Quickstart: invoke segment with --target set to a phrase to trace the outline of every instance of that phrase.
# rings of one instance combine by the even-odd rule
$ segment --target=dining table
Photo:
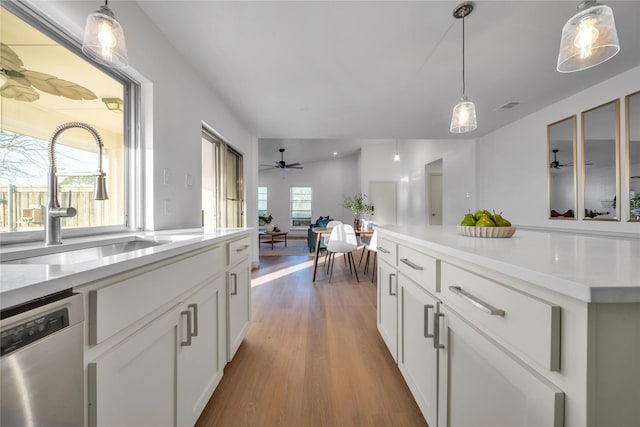
[[[316,233],[316,241],[315,250],[314,265],[313,280],[315,283],[316,277],[317,269],[320,250],[320,243],[323,235],[331,234],[332,228],[313,228],[312,231]],[[357,237],[369,237],[373,235],[373,230],[354,230]]]

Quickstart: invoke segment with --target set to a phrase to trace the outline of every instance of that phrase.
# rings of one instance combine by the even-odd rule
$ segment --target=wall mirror
[[[582,113],[582,165],[583,187],[583,220],[619,220],[620,203],[619,190],[619,170],[619,99],[586,111]]]
[[[629,95],[625,99],[626,123],[626,138],[627,144],[626,151],[627,155],[626,159],[627,163],[626,168],[628,181],[630,214],[629,221],[640,221],[640,91]]]
[[[550,219],[576,219],[577,182],[576,165],[576,115],[548,125],[547,129],[548,147],[548,167],[549,205]]]

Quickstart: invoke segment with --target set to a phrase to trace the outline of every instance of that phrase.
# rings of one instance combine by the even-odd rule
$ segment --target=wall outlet
[[[171,210],[171,206],[170,199],[164,199],[163,201],[164,215],[166,216],[170,214]]]
[[[185,176],[185,188],[188,189],[192,188],[193,186],[193,175],[186,173]]]

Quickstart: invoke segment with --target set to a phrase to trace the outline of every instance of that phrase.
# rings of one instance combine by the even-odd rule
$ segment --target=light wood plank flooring
[[[227,365],[221,382],[197,423],[197,427],[212,426],[426,426],[425,422],[399,371],[376,329],[376,289],[369,278],[362,278],[359,284],[345,270],[341,260],[337,259],[331,284],[321,270],[317,271],[319,280],[312,282],[312,260],[307,257],[262,257],[260,269],[253,272],[252,307],[252,326],[232,362]]]

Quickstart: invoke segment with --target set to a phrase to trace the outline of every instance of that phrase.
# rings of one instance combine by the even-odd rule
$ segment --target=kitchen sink
[[[158,240],[138,238],[134,238],[130,240],[109,243],[103,242],[93,246],[77,249],[67,246],[62,246],[51,249],[57,252],[34,255],[32,251],[19,254],[13,254],[12,259],[5,259],[0,262],[4,264],[49,264],[62,265],[75,264],[101,258],[130,252],[157,246],[170,242],[172,240]]]

